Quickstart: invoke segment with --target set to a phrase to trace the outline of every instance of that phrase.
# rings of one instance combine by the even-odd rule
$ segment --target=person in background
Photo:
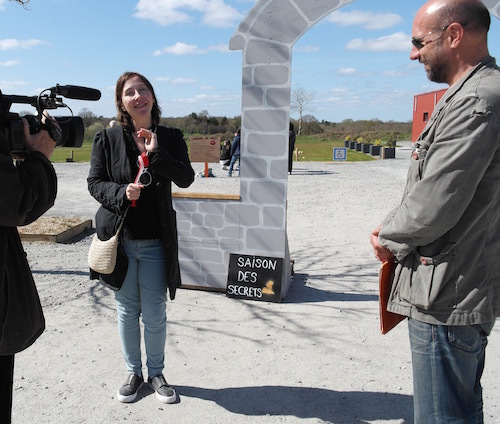
[[[288,161],[288,174],[292,174],[293,160],[293,153],[295,148],[296,134],[294,130],[294,124],[290,121],[289,128],[289,140]]]
[[[42,130],[37,134],[31,135],[28,123],[23,117],[24,141],[28,154],[16,167],[10,153],[10,145],[3,132],[0,132],[0,199],[2,207],[0,211],[0,423],[11,423],[13,391],[14,355],[31,346],[45,329],[45,320],[35,283],[16,227],[29,224],[37,219],[53,206],[57,192],[57,180],[55,170],[49,160],[57,143],[51,138],[46,130]],[[46,122],[48,115],[44,112],[42,121]]]
[[[237,132],[236,132],[231,145],[231,159],[228,172],[228,177],[231,177],[233,172],[233,168],[236,161],[238,161],[240,167],[240,149],[241,131],[239,128]],[[238,167],[238,175],[240,175],[240,170]]]
[[[227,166],[230,164],[231,156],[231,144],[230,140],[225,140],[224,144],[221,149],[220,162],[222,171],[223,170],[228,170]]]
[[[144,341],[147,360],[148,382],[155,392],[158,399],[166,404],[177,401],[176,391],[167,382],[163,374],[165,362],[167,289],[172,301],[175,297],[176,290],[181,284],[179,265],[176,216],[172,203],[171,186],[173,181],[179,187],[188,187],[194,180],[194,173],[189,160],[186,143],[180,130],[159,126],[161,113],[153,87],[146,77],[136,72],[126,72],[117,80],[115,96],[119,124],[96,134],[92,148],[90,169],[87,181],[89,193],[102,204],[96,215],[96,231],[100,240],[107,240],[115,233],[120,222],[124,219],[120,240],[117,264],[112,274],[100,275],[91,270],[91,278],[99,278],[102,282],[115,289],[119,333],[128,377],[118,391],[118,400],[122,402],[133,402],[144,381],[142,370],[140,316],[144,325]],[[139,155],[143,161],[147,170],[138,182],[134,182],[139,170]]]
[[[487,37],[491,19],[487,8],[478,0],[430,0],[419,9],[413,21],[411,59],[422,63],[429,79],[435,82],[448,84],[449,88],[436,106],[430,119],[415,144],[402,201],[370,235],[376,257],[381,261],[397,261],[387,310],[408,317],[409,336],[412,355],[415,424],[446,423],[484,423],[481,378],[485,364],[485,351],[488,337],[500,312],[500,135],[500,69],[488,52]]]

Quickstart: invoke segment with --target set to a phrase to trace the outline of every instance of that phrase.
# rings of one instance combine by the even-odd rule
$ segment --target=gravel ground
[[[166,422],[216,424],[263,423],[407,423],[413,422],[411,365],[406,323],[401,324],[385,337],[379,334],[377,284],[378,265],[371,251],[369,232],[401,198],[410,149],[407,144],[397,150],[397,159],[362,163],[295,163],[288,187],[288,234],[291,256],[295,261],[295,277],[283,303],[252,302],[227,298],[224,294],[192,290],[180,290],[175,301],[168,303],[168,329],[165,376],[178,392],[181,401],[172,405],[161,404],[148,388],[142,388],[137,402],[122,405],[116,398],[116,391],[126,378],[117,332],[113,293],[89,278],[85,259],[92,235],[88,232],[67,243],[28,242],[25,246],[43,304],[47,322],[47,330],[33,346],[16,356],[13,423],[162,423]],[[46,214],[50,216],[75,216],[92,219],[98,206],[87,192],[86,180],[89,164],[54,164],[59,177],[59,194],[55,206]],[[483,382],[487,423],[500,423],[499,391],[500,371],[494,364],[500,353],[499,329],[495,328],[490,339]],[[212,164],[216,178],[197,178],[188,191],[238,193],[239,179],[226,177],[217,164]],[[194,164],[195,170],[201,172],[204,164]]]

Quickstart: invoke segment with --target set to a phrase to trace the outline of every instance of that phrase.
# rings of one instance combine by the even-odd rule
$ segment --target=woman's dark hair
[[[115,102],[117,109],[117,118],[121,125],[128,131],[133,132],[134,130],[134,126],[130,116],[123,106],[122,95],[124,86],[128,80],[134,77],[138,77],[141,79],[151,92],[153,97],[153,105],[151,113],[153,127],[159,125],[161,113],[161,109],[159,106],[153,87],[147,78],[136,72],[124,72],[119,78],[116,85],[115,94]]]

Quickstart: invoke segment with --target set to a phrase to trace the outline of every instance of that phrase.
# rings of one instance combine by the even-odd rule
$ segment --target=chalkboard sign
[[[283,259],[279,258],[237,254],[230,254],[230,258],[226,294],[229,297],[255,300],[279,302],[281,297],[281,284]]]

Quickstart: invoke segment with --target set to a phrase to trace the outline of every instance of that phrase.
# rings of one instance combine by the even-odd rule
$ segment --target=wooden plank
[[[182,284],[180,288],[183,289],[192,290],[196,290],[214,292],[222,292],[222,293],[226,292],[226,288],[221,288],[213,287],[202,285],[190,285]]]
[[[190,192],[176,192],[172,193],[172,198],[181,198],[204,199],[227,200],[236,200],[238,201],[242,199],[239,194],[226,194],[212,193]]]
[[[80,218],[48,217],[42,217],[34,222],[26,226],[17,227],[22,241],[35,241],[56,242],[60,243],[66,241],[88,229],[92,228],[92,220],[87,220]]]
[[[83,222],[57,235],[56,234],[56,239],[55,241],[60,243],[66,241],[79,234],[80,234],[86,230],[92,228],[92,220],[87,220]]]

